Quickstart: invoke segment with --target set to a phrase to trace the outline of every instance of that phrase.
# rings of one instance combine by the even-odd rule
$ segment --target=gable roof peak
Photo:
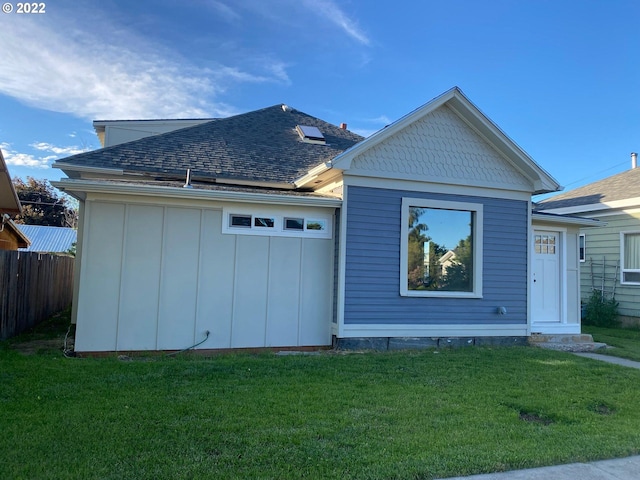
[[[442,107],[448,107],[467,125],[490,145],[517,170],[528,179],[532,186],[532,193],[545,193],[557,191],[561,188],[558,182],[532,159],[524,150],[509,137],[473,103],[468,98],[459,86],[455,86],[375,133],[338,156],[333,163],[334,167],[347,171],[355,157],[383,142],[413,124]]]

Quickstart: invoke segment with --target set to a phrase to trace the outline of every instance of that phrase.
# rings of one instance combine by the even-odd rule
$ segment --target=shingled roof
[[[71,165],[122,170],[126,173],[142,173],[165,178],[184,176],[186,169],[191,169],[193,178],[225,180],[229,179],[276,183],[290,183],[306,174],[310,169],[330,160],[340,153],[361,141],[363,137],[281,104],[270,107],[169,132],[65,158],[59,162],[61,168],[68,172],[74,168],[65,165]],[[296,130],[297,125],[318,127],[327,142],[323,145],[303,142]]]
[[[567,192],[549,198],[536,204],[536,210],[547,210],[607,203],[634,198],[640,197],[640,168],[635,168]]]

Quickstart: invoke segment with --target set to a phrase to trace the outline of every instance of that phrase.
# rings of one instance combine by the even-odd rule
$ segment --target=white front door
[[[561,322],[561,253],[560,232],[550,231],[534,230],[533,253],[532,306],[532,323]]]

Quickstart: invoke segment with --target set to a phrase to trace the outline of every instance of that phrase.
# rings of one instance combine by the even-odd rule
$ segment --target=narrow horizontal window
[[[254,226],[258,227],[269,228],[273,228],[274,226],[274,220],[273,218],[263,217],[256,217],[254,220]]]
[[[292,209],[280,207],[267,208],[261,206],[255,210],[248,208],[223,208],[222,234],[249,235],[276,237],[293,237],[321,239],[332,239],[333,215],[328,209],[326,214],[316,208],[305,212],[305,209]]]
[[[285,222],[284,228],[287,230],[292,230],[303,231],[304,229],[304,220],[301,218],[285,218]]]
[[[306,230],[321,231],[327,230],[326,229],[326,221],[324,220],[317,220],[313,219],[315,220],[307,220],[306,223]]]
[[[230,214],[230,225],[233,227],[240,227],[251,228],[251,215],[236,215],[232,214],[231,216]]]

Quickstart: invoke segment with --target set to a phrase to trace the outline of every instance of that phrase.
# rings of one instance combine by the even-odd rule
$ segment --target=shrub
[[[614,298],[606,299],[599,290],[594,290],[591,295],[585,307],[585,325],[589,325],[601,327],[615,327],[619,324],[618,317],[618,313],[617,309],[618,305]]]

